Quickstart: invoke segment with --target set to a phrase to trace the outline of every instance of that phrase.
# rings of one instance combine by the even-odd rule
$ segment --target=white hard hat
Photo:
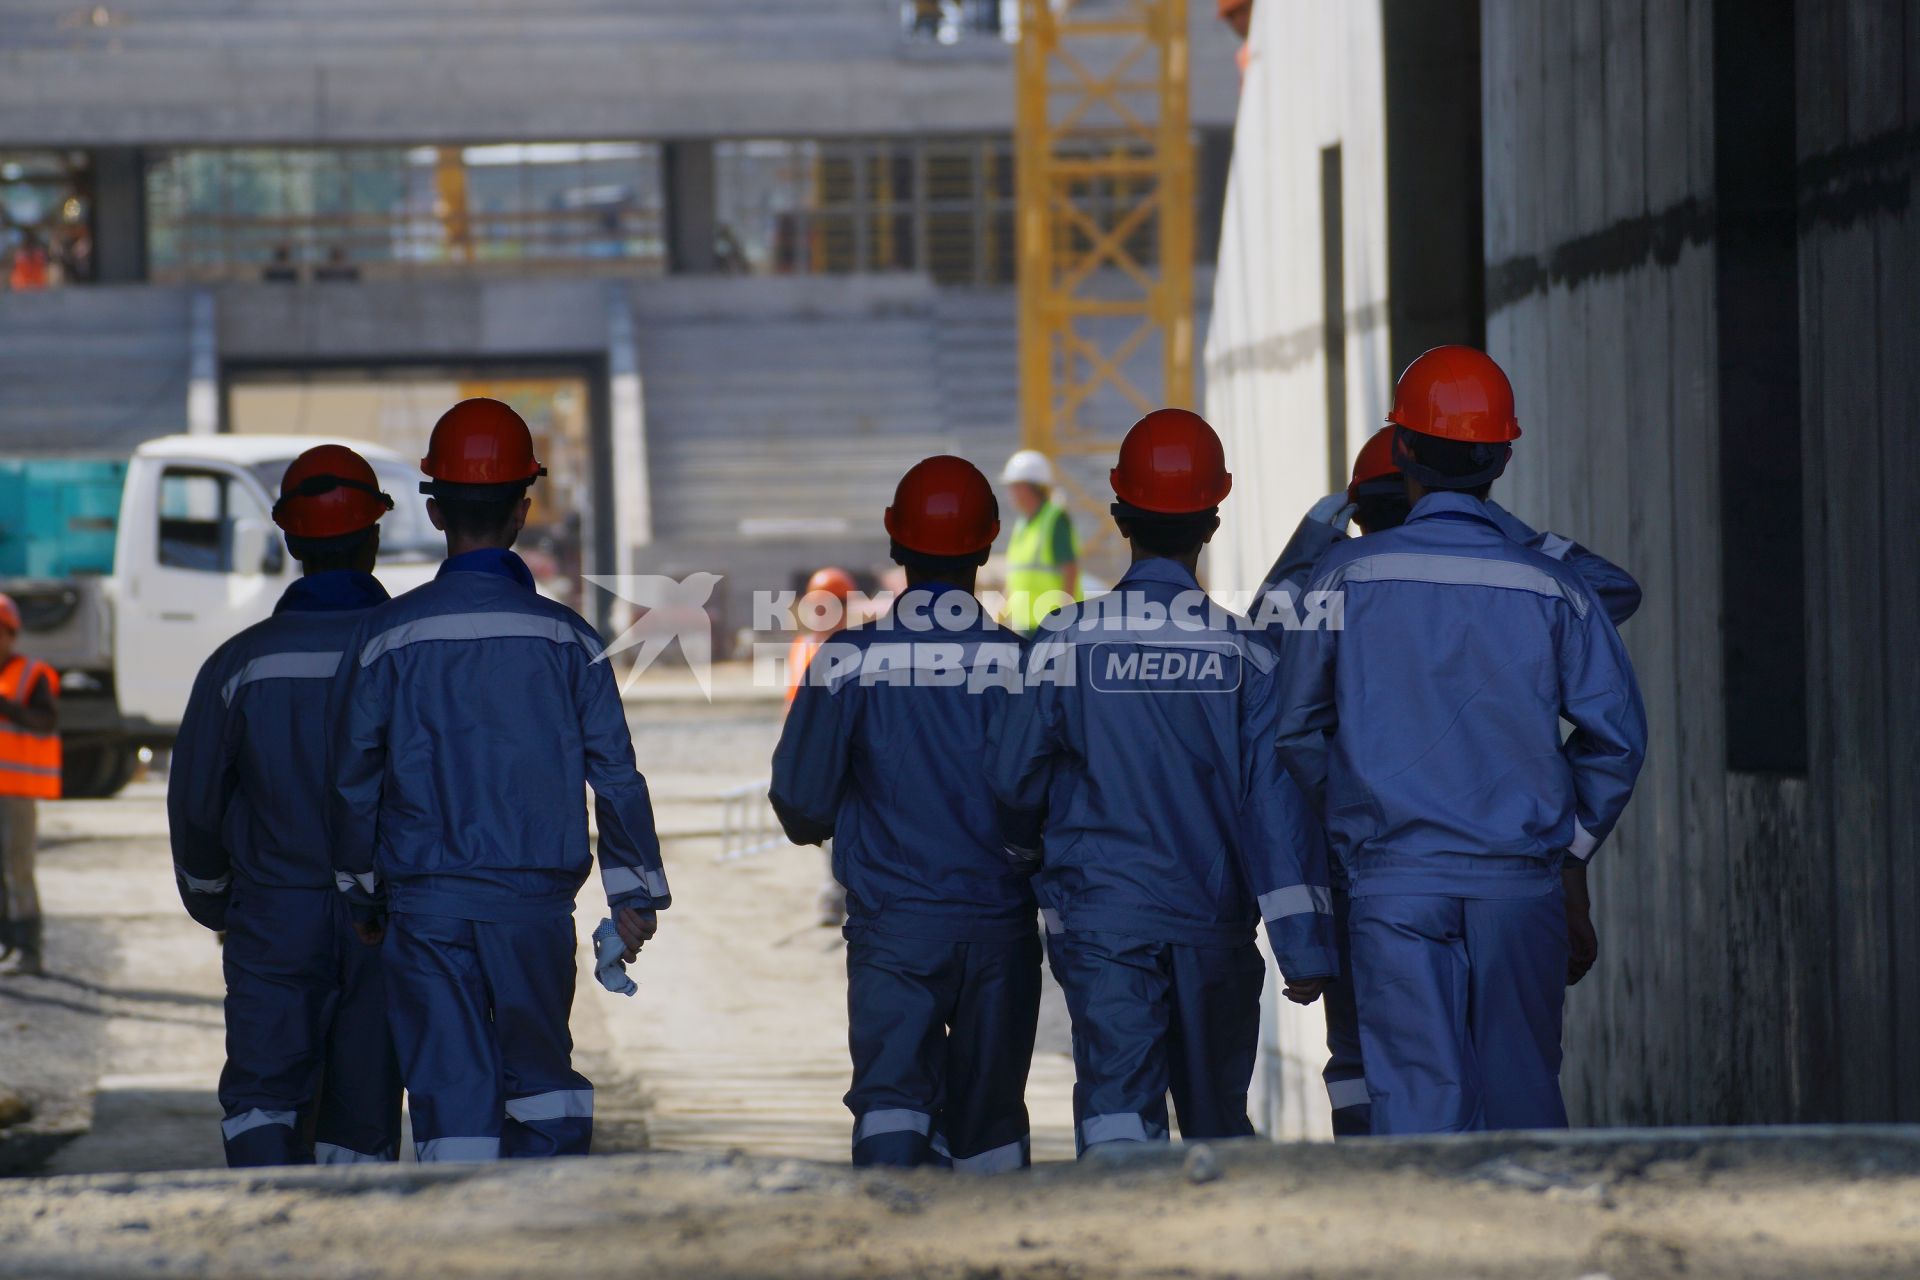
[[[1037,450],[1023,449],[1013,454],[1006,463],[1000,477],[1002,484],[1027,483],[1050,488],[1055,482],[1053,467],[1048,458]]]

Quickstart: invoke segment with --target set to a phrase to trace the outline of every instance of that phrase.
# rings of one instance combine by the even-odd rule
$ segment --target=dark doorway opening
[[[1449,342],[1485,346],[1480,0],[1382,0],[1385,81],[1390,357],[1396,374],[1424,350]]]
[[[1723,643],[1727,767],[1734,771],[1805,775],[1808,765],[1807,682],[1795,133],[1795,17],[1793,0],[1752,0],[1743,6],[1718,5],[1714,18],[1714,115],[1718,369],[1723,595]]]

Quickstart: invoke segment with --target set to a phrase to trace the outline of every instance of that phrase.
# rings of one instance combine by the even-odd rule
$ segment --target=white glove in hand
[[[1311,521],[1326,524],[1342,532],[1346,529],[1357,509],[1357,505],[1349,501],[1345,491],[1338,491],[1317,501],[1309,510],[1307,518]]]
[[[595,958],[595,978],[610,992],[631,996],[637,992],[637,983],[626,974],[624,956],[626,948],[612,920],[608,918],[603,920],[596,928],[593,935]]]

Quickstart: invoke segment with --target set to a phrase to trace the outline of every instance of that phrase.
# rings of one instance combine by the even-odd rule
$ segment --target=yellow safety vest
[[[1018,524],[1011,535],[1007,556],[1007,625],[1023,634],[1033,634],[1045,616],[1070,601],[1084,598],[1078,590],[1069,596],[1062,565],[1053,559],[1057,524],[1065,521],[1070,531],[1071,522],[1065,510],[1049,498],[1032,517]]]

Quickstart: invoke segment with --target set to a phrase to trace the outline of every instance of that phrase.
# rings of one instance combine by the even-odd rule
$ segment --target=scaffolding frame
[[[1017,66],[1017,179],[1022,437],[1025,445],[1061,462],[1076,456],[1113,455],[1131,419],[1089,422],[1085,412],[1098,394],[1115,393],[1141,415],[1163,405],[1193,408],[1194,153],[1189,112],[1188,0],[1022,0]],[[1104,490],[1092,493],[1070,465],[1057,468],[1070,506],[1096,513],[1094,544],[1109,531]],[[1140,387],[1129,364],[1156,340],[1160,346],[1160,387]]]

